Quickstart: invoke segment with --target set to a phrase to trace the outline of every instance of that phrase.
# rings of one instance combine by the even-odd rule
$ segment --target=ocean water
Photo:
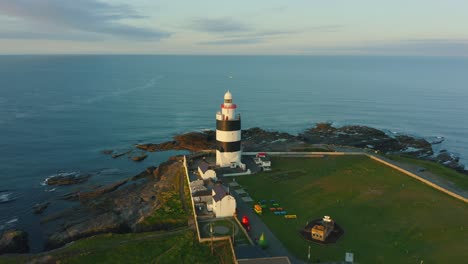
[[[43,231],[39,221],[41,216],[32,215],[31,208],[37,202],[52,201],[45,214],[72,204],[57,199],[60,195],[79,188],[75,186],[63,187],[49,187],[41,184],[47,177],[60,172],[95,172],[89,184],[99,185],[111,182],[133,175],[151,165],[156,165],[177,152],[152,153],[148,159],[138,164],[124,157],[115,160],[101,153],[103,149],[127,150],[137,143],[166,141],[177,133],[214,128],[215,117],[226,90],[230,90],[242,116],[244,128],[258,126],[269,129],[297,133],[319,122],[328,121],[337,125],[356,124],[372,126],[393,133],[401,133],[428,138],[444,137],[446,141],[436,146],[458,154],[466,164],[468,156],[468,58],[388,57],[368,57],[346,56],[326,57],[304,56],[0,56],[0,230],[14,227],[26,229],[31,235],[33,250],[40,250]]]

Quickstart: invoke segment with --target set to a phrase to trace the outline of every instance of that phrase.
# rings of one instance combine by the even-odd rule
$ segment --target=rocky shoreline
[[[268,131],[258,127],[242,130],[242,146],[244,151],[252,152],[259,151],[311,151],[320,150],[331,151],[333,147],[353,147],[384,154],[402,154],[420,159],[433,161],[468,175],[463,164],[460,163],[460,158],[444,150],[438,153],[434,153],[432,145],[442,143],[438,141],[432,144],[425,139],[404,135],[389,136],[384,132],[380,130],[366,126],[360,126],[356,125],[339,127],[334,127],[328,123],[319,123],[314,127],[306,130],[298,135],[292,135],[288,133],[275,131]],[[136,148],[150,152],[172,150],[181,150],[198,151],[208,149],[214,149],[216,145],[216,138],[215,131],[210,130],[202,132],[192,132],[175,136],[173,140],[156,144],[152,143],[136,145]]]
[[[164,206],[165,200],[161,198],[163,193],[178,192],[177,178],[181,170],[180,157],[174,157],[156,167],[150,167],[138,174],[110,185],[93,188],[88,187],[78,191],[67,194],[57,199],[76,201],[80,204],[60,212],[50,212],[42,218],[41,223],[47,235],[46,250],[54,249],[72,241],[97,234],[110,232],[121,233],[168,229],[172,226],[149,221],[153,214]],[[334,151],[343,147],[353,147],[382,154],[403,154],[421,159],[434,161],[461,172],[468,174],[463,165],[459,163],[459,158],[446,151],[434,153],[431,143],[424,139],[404,135],[390,136],[382,131],[366,126],[346,126],[337,128],[327,123],[321,123],[297,135],[274,131],[268,131],[257,127],[248,129],[242,131],[242,143],[244,151]],[[171,150],[180,150],[197,151],[215,148],[216,142],[215,130],[214,131],[192,132],[175,136],[173,140],[161,143],[140,144],[135,147],[140,151],[153,152]],[[0,252],[6,253],[27,252],[27,233],[15,230],[6,231],[1,235]],[[47,179],[46,183],[52,185],[84,184],[88,179],[90,174],[63,173]],[[51,202],[42,202],[33,207],[34,214],[42,214]],[[103,154],[112,154],[111,150]]]

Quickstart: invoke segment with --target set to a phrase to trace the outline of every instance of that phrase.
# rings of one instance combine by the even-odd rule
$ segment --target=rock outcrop
[[[35,214],[42,214],[46,208],[50,205],[50,202],[46,202],[42,203],[39,203],[35,205],[32,207],[34,215]]]
[[[13,253],[25,253],[29,251],[28,240],[28,235],[26,232],[19,230],[7,230],[1,235],[0,240],[0,254]]]
[[[296,136],[282,132],[265,130],[257,127],[242,130],[242,147],[245,152],[266,151],[331,151],[336,147],[354,147],[389,154],[403,154],[440,163],[447,167],[452,168],[460,172],[468,173],[464,168],[464,165],[459,163],[459,158],[452,154],[448,154],[441,152],[442,154],[434,156],[433,148],[431,143],[425,139],[404,135],[389,135],[382,131],[371,127],[354,125],[339,127],[334,127],[329,123],[319,123],[315,127],[308,129]],[[156,151],[177,150],[181,150],[198,151],[216,148],[216,142],[215,131],[205,131],[203,132],[192,132],[174,136],[174,140],[156,144],[152,143],[142,144],[135,146],[139,149],[152,152]],[[441,138],[433,144],[438,144],[444,140]]]
[[[320,144],[325,144],[345,146],[350,146],[360,148],[367,148],[379,151],[385,153],[404,153],[419,157],[431,156],[433,152],[431,144],[426,140],[403,135],[392,137],[377,129],[365,126],[345,126],[337,128],[328,123],[319,123],[313,128],[307,130],[300,134],[299,138],[307,143]]]
[[[91,174],[84,174],[77,172],[65,172],[63,173],[59,173],[55,175],[48,177],[44,182],[48,185],[69,185],[81,183],[86,182],[91,176]]]
[[[216,143],[214,131],[207,131],[203,132],[192,132],[175,136],[173,141],[169,141],[158,144],[148,143],[150,144],[141,144],[136,146],[137,148],[148,151],[153,152],[157,151],[176,150],[183,150],[196,151],[215,148]]]
[[[183,170],[180,160],[173,158],[157,167],[150,167],[133,177],[93,190],[68,194],[73,199],[79,199],[80,205],[64,211],[44,217],[41,222],[48,236],[46,245],[46,249],[53,249],[80,238],[108,232],[120,233],[125,232],[135,232],[157,230],[162,228],[147,221],[166,201],[158,199],[160,194],[167,191],[178,191],[178,178]]]

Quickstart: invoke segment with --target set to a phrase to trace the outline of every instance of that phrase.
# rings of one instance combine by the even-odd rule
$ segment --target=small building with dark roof
[[[216,172],[212,169],[211,169],[209,164],[205,161],[201,161],[199,164],[198,168],[198,172],[202,179],[206,180],[207,179],[213,178],[216,179]]]
[[[212,210],[215,214],[217,218],[224,217],[231,217],[235,214],[236,208],[236,202],[235,198],[228,193],[224,187],[220,184],[217,184],[213,187],[212,192]]]

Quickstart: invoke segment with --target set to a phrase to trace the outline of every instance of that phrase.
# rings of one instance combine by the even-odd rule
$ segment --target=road
[[[250,233],[251,237],[254,241],[260,237],[263,232],[268,243],[268,248],[262,252],[257,249],[256,251],[252,250],[252,252],[257,252],[257,256],[250,256],[251,258],[256,257],[273,257],[286,256],[290,259],[291,263],[306,263],[291,255],[281,242],[269,229],[264,223],[261,219],[252,209],[252,204],[247,204],[243,202],[241,198],[235,194],[232,194],[235,196],[237,203],[238,215],[239,221],[244,215],[249,218],[251,229]],[[256,245],[252,247],[260,248]]]

